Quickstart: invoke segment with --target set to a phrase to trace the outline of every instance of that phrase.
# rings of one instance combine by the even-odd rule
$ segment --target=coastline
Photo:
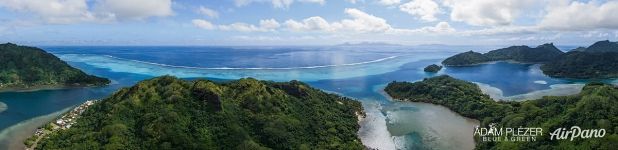
[[[443,109],[457,116],[463,118],[467,122],[473,124],[477,126],[480,125],[480,121],[476,119],[465,117],[449,108],[445,106],[440,105],[431,103],[405,101],[392,98],[388,93],[384,91],[384,87],[378,91],[383,96],[388,100],[392,102],[406,103],[418,106],[427,106],[432,107],[438,109]],[[465,148],[476,149],[477,142],[474,136],[474,128],[470,128],[469,133],[470,135],[464,138],[470,137],[472,140],[465,143],[461,143],[460,147],[442,147],[448,149],[467,149]],[[430,136],[431,140],[448,140],[454,136],[451,136],[457,134],[445,134],[434,131],[432,131],[432,134],[437,134],[433,136]],[[446,132],[457,132],[460,134],[466,134],[465,131],[460,131],[452,130],[448,127],[438,124],[437,125],[443,128],[436,127],[436,129],[450,129]],[[440,147],[439,145],[435,145],[432,147]],[[442,135],[444,137],[438,137]],[[430,142],[425,144],[431,144]],[[450,142],[455,142],[454,140]],[[432,114],[435,115],[437,114]]]
[[[521,62],[513,60],[498,60],[494,61],[491,61],[479,63],[468,64],[464,65],[448,65],[442,64],[443,66],[450,67],[471,67],[479,65],[492,64],[498,63],[499,62],[503,62],[515,64],[543,64],[543,62]]]
[[[36,129],[45,124],[53,120],[57,117],[73,108],[75,106],[71,106],[61,110],[45,115],[26,120],[0,131],[0,149],[25,149],[24,140],[32,135]]]
[[[56,85],[39,85],[27,87],[0,87],[0,93],[5,92],[33,92],[47,90],[52,90],[69,89],[82,88],[101,87],[110,85],[111,84],[99,85],[65,85],[60,84]]]

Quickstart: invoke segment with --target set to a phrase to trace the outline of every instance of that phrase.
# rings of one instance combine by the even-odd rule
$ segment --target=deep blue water
[[[113,79],[113,84],[105,87],[89,88],[80,88],[26,92],[0,92],[0,102],[8,104],[8,109],[0,114],[0,131],[25,120],[55,112],[90,99],[101,99],[122,87],[127,87],[141,80],[160,75],[169,74],[189,78],[202,77],[206,78],[229,79],[244,77],[283,81],[298,79],[306,82],[313,86],[324,90],[338,93],[361,100],[366,104],[377,103],[386,107],[397,107],[395,111],[419,111],[413,106],[400,106],[385,99],[379,92],[381,88],[391,81],[416,81],[424,78],[442,74],[446,74],[469,81],[484,83],[501,89],[505,96],[517,95],[550,88],[552,84],[572,83],[573,81],[547,77],[541,73],[536,65],[500,62],[470,67],[447,67],[437,74],[426,73],[421,70],[429,64],[438,63],[443,59],[458,52],[451,50],[429,50],[407,47],[334,48],[330,47],[289,47],[283,48],[265,47],[108,47],[42,47],[47,51],[52,53],[88,73]],[[409,143],[422,143],[417,132],[408,131],[400,134],[407,136],[414,135]],[[534,82],[543,81],[547,84],[539,84]],[[230,68],[253,68],[251,69],[228,69]],[[274,70],[256,68],[276,68]],[[386,116],[387,110],[381,110]]]

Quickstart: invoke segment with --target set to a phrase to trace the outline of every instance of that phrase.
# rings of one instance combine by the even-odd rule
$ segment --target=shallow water
[[[474,145],[471,134],[475,121],[467,119],[441,106],[418,103],[393,102],[380,93],[385,85],[393,80],[402,81],[417,81],[427,77],[444,74],[486,85],[484,89],[493,89],[495,95],[506,97],[529,94],[534,96],[551,95],[555,93],[552,86],[558,84],[571,84],[577,82],[566,80],[549,78],[539,73],[538,66],[522,64],[498,63],[473,67],[457,68],[448,67],[436,74],[422,72],[424,67],[456,53],[452,51],[415,49],[406,47],[341,49],[307,47],[279,48],[266,47],[258,48],[243,47],[239,48],[203,47],[47,47],[46,49],[64,60],[88,73],[110,78],[114,84],[106,87],[35,91],[31,92],[0,92],[0,102],[6,103],[10,109],[0,113],[0,130],[4,131],[18,127],[25,121],[36,117],[50,114],[90,99],[101,99],[119,88],[129,86],[141,80],[167,74],[187,78],[236,79],[246,77],[278,81],[301,80],[317,88],[355,98],[362,102],[368,117],[361,121],[361,128],[358,133],[363,143],[369,147],[384,149],[405,149],[409,148],[432,149],[472,149]],[[6,143],[21,143],[20,138],[0,136],[0,147],[6,147]],[[542,80],[548,84],[537,84]]]

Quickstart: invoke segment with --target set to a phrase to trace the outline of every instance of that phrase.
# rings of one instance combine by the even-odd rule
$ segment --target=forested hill
[[[568,78],[589,79],[618,78],[618,42],[603,41],[599,41],[586,48],[580,48],[571,51],[563,55],[558,59],[548,62],[541,66],[543,73],[553,77],[563,77]]]
[[[51,134],[49,138],[45,138],[37,148],[46,149],[214,149],[364,149],[357,134],[359,128],[357,115],[363,115],[361,104],[356,101],[333,94],[326,93],[297,81],[281,83],[244,79],[222,83],[217,83],[205,80],[185,81],[169,76],[164,76],[140,82],[133,87],[121,89],[114,94],[88,108],[70,129]]]
[[[474,65],[487,62],[494,61],[502,61],[507,60],[528,63],[537,63],[551,61],[561,56],[564,53],[561,51],[552,44],[548,43],[533,48],[526,46],[513,46],[505,48],[490,51],[484,54],[473,52],[471,51],[455,55],[444,60],[441,64],[448,66],[465,66]]]
[[[611,42],[607,40],[603,41],[600,41],[596,42],[592,45],[584,49],[579,49],[579,51],[594,53],[611,52],[618,52],[618,42]]]
[[[110,80],[86,74],[80,70],[72,67],[65,62],[41,49],[33,47],[21,46],[10,43],[0,44],[0,89],[13,88],[28,88],[40,86],[75,86],[98,85],[104,85],[110,83]]]
[[[384,89],[390,96],[396,99],[417,102],[423,102],[436,104],[444,106],[464,116],[480,120],[482,127],[486,127],[491,123],[496,123],[498,127],[510,128],[527,127],[543,127],[543,134],[536,141],[514,142],[509,141],[491,142],[483,141],[477,138],[477,149],[596,149],[615,149],[618,145],[618,88],[611,85],[596,83],[590,83],[585,86],[580,94],[569,96],[549,96],[539,99],[520,102],[496,102],[481,92],[478,86],[472,83],[444,75],[413,83],[405,82],[392,82]],[[591,138],[587,139],[577,138],[572,141],[568,140],[550,140],[550,133],[559,128],[570,128],[577,125],[583,129],[605,129],[606,133],[603,138]]]

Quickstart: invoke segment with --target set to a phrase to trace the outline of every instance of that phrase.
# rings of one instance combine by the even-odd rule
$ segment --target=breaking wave
[[[281,70],[302,69],[306,69],[325,68],[330,67],[351,66],[360,65],[380,62],[385,61],[391,59],[397,58],[399,56],[392,56],[368,61],[353,63],[344,64],[322,65],[315,66],[297,67],[283,67],[279,68],[269,67],[250,67],[244,68],[222,67],[211,67],[213,68],[205,67],[195,67],[187,66],[173,65],[157,63],[145,61],[130,59],[122,58],[109,55],[103,55],[103,56],[111,58],[116,59],[135,62],[161,66],[166,67],[180,68],[193,69],[217,70]],[[67,54],[70,55],[84,55],[82,54]]]

